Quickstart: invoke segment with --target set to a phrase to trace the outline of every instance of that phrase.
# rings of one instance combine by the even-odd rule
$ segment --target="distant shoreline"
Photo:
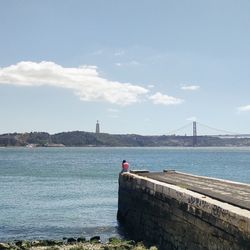
[[[99,146],[87,146],[89,145],[79,146],[42,146],[38,145],[38,146],[31,147],[23,146],[0,146],[0,148],[28,148],[26,149],[33,148],[250,148],[250,146],[237,146],[233,145],[227,146],[189,146],[112,146],[106,145],[108,146],[103,145]]]
[[[229,135],[213,136],[196,136],[168,135],[146,136],[134,134],[117,134],[95,133],[80,131],[75,131],[71,132],[65,132],[54,134],[50,134],[46,132],[15,133],[9,133],[0,135],[0,147],[18,146],[29,147],[102,147],[250,147],[250,138],[247,134],[245,137],[230,137]]]

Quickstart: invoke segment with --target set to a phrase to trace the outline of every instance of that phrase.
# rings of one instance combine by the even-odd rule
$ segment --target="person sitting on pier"
[[[122,163],[122,168],[121,173],[128,172],[129,172],[129,163],[125,160],[123,160]]]

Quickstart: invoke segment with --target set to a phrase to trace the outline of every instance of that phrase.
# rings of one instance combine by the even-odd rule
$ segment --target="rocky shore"
[[[76,238],[65,238],[62,240],[33,240],[35,241],[20,240],[9,242],[0,242],[0,250],[58,250],[147,250],[145,249],[153,250],[157,250],[157,247],[153,246],[149,247],[145,247],[141,242],[136,243],[136,242],[129,240],[123,240],[116,238],[112,237],[105,243],[101,243],[99,236],[95,236],[87,240],[83,237],[75,239]]]

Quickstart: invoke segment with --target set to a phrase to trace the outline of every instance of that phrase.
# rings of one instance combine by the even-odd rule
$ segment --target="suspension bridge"
[[[192,133],[193,141],[193,145],[197,145],[197,137],[200,136],[205,136],[221,138],[250,138],[250,134],[242,134],[222,129],[215,128],[205,124],[195,121],[191,122],[190,122],[179,128],[168,132],[165,134],[170,135],[186,135]]]

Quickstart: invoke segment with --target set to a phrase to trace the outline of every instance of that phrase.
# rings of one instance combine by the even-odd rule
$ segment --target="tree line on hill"
[[[169,136],[165,135],[157,136],[145,136],[133,134],[115,134],[99,133],[99,134],[81,131],[74,131],[72,132],[64,132],[55,134],[51,134],[44,132],[16,133],[12,133],[0,135],[0,147],[15,146],[29,146],[29,145],[41,147],[64,146],[70,147],[103,146],[117,147],[121,146],[134,147],[139,147],[180,146],[189,147],[193,146],[193,136],[174,136],[176,135]],[[197,136],[197,143],[195,146],[201,147],[212,146],[250,146],[250,138],[223,138],[208,136]]]

